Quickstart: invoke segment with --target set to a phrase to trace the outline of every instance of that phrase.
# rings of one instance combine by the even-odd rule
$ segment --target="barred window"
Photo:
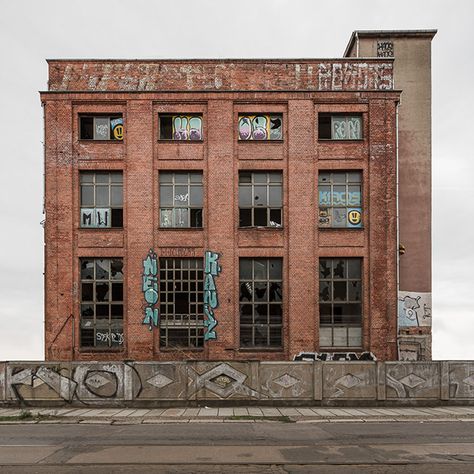
[[[87,172],[80,172],[80,226],[84,228],[119,228],[123,227],[123,177],[122,172]]]
[[[239,115],[238,128],[239,140],[243,141],[250,140],[258,140],[262,141],[269,140],[281,140],[283,137],[283,127],[282,114],[252,114],[250,115]]]
[[[203,268],[203,259],[160,258],[159,262],[160,274],[160,346],[166,348],[198,348],[203,347],[204,337],[203,281],[204,277]]]
[[[319,258],[319,302],[320,324],[320,348],[359,348],[362,344],[362,330],[361,326],[362,316],[362,258]]]
[[[82,258],[80,262],[81,272],[81,305],[80,342],[82,347],[101,348],[108,348],[121,347],[124,341],[123,332],[123,262],[121,258],[102,259],[98,258]]]
[[[187,228],[185,227],[202,228],[203,218],[203,195],[202,172],[160,172],[159,176],[160,198],[160,227],[166,228],[171,227]]]
[[[255,227],[259,226],[268,227],[282,227],[282,171],[263,172],[239,171],[239,227]]]
[[[239,263],[240,307],[240,347],[266,348],[282,346],[282,299],[283,295],[282,280],[282,258],[241,258]]]
[[[362,117],[360,114],[356,115],[330,114],[331,113],[320,113],[318,123],[319,135],[319,139],[338,140],[358,140],[363,138],[362,129]]]
[[[203,139],[202,121],[202,116],[197,114],[159,114],[160,132],[160,140],[192,141],[201,140]]]
[[[318,180],[319,202],[319,227],[325,227],[362,228],[361,190],[362,186],[361,180],[362,174],[360,171],[320,171]]]
[[[80,116],[80,139],[87,140],[123,140],[124,129],[122,116],[118,115],[116,116]]]

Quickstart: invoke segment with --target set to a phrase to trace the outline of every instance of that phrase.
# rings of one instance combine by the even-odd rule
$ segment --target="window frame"
[[[283,112],[239,112],[237,118],[237,141],[240,143],[250,142],[255,143],[280,143],[284,141],[284,127]],[[253,117],[252,122],[255,118],[260,117],[265,117],[269,122],[269,127],[271,126],[271,120],[277,118],[281,120],[281,124],[279,128],[281,129],[280,138],[271,138],[271,128],[268,128],[267,132],[269,137],[269,138],[258,139],[252,138],[253,133],[249,134],[249,138],[241,138],[240,127],[240,123],[243,118],[251,119],[249,118]]]
[[[120,352],[125,350],[125,313],[126,297],[125,293],[126,289],[125,282],[124,261],[124,257],[81,257],[79,260],[79,280],[80,284],[79,297],[79,350],[82,352],[100,351],[98,352]],[[104,306],[108,306],[108,329],[105,322],[101,324],[97,322],[97,305]],[[97,278],[97,261],[108,261],[108,278]],[[104,284],[105,282],[108,286],[108,301],[97,300],[97,284]],[[83,278],[83,262],[93,262],[93,274],[92,278]],[[83,330],[90,330],[93,329],[93,345],[83,345]],[[97,334],[98,330],[102,333],[109,333],[108,346],[97,345]],[[113,260],[121,263],[120,270],[121,278],[112,278],[112,273],[111,269]],[[93,310],[92,325],[86,323],[89,318],[84,318],[83,312],[85,307],[93,305]],[[113,297],[114,290],[112,284],[120,284],[122,300],[114,300]],[[84,285],[92,285],[92,300],[84,299]],[[111,346],[114,338],[112,331],[115,335],[121,331],[121,343]],[[114,318],[112,314],[113,306],[121,308],[121,316]],[[116,339],[120,340],[120,336],[115,336]]]
[[[204,118],[202,112],[158,112],[158,142],[186,143],[202,143],[204,140]],[[200,128],[201,137],[198,139],[190,139],[192,138],[180,139],[174,138],[173,127],[174,129],[174,119],[177,118],[183,118],[183,117],[187,118],[189,123],[189,118],[199,118],[201,121],[201,130]],[[166,118],[171,117],[171,138],[162,138],[162,118]]]
[[[238,225],[239,229],[265,228],[266,229],[283,229],[284,224],[283,215],[284,211],[283,192],[283,170],[239,170],[238,179],[238,208],[239,214]],[[255,205],[256,197],[256,187],[266,187],[266,205]],[[280,187],[280,206],[272,206],[270,203],[270,189]],[[256,225],[255,209],[265,209],[266,213],[266,225]],[[245,189],[250,188],[250,205],[241,205],[241,201],[244,197],[241,193],[241,189]],[[271,225],[272,219],[272,211],[280,211],[280,225]],[[250,219],[251,225],[242,225],[242,216],[244,211],[250,211]],[[279,174],[281,178],[279,181],[272,181],[269,177],[273,174]],[[241,180],[245,174],[250,174],[250,182]],[[256,176],[261,176],[266,175],[265,182],[256,180]]]
[[[335,142],[341,143],[352,142],[360,142],[365,140],[364,119],[364,114],[361,112],[318,112],[318,141]],[[333,137],[333,120],[338,117],[346,119],[346,122],[352,118],[358,118],[360,125],[360,138],[337,138]],[[328,118],[330,119],[329,128],[329,137],[325,137],[321,136],[322,123],[322,119],[326,119]],[[324,127],[328,127],[328,124],[325,124]]]
[[[120,111],[119,113],[78,113],[78,137],[79,141],[90,142],[117,143],[123,143],[125,136],[125,123],[123,115]],[[83,126],[82,119],[86,118],[93,118],[93,134],[95,137],[95,119],[97,118],[108,119],[109,124],[109,139],[101,138],[82,138]],[[111,128],[111,121],[116,119],[121,119],[122,123],[123,131],[121,139],[117,138],[111,138],[113,135],[113,131]]]

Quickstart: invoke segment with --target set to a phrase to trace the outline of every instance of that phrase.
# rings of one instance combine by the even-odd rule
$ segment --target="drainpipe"
[[[397,232],[396,255],[397,269],[396,274],[397,284],[396,282],[397,294],[396,308],[397,334],[397,355],[398,361],[400,358],[399,335],[398,301],[398,297],[400,284],[400,255],[399,251],[400,239],[400,230],[399,207],[399,112],[400,102],[398,102],[396,106],[396,218]]]
[[[356,57],[359,57],[359,36],[357,30],[355,34],[356,42]]]

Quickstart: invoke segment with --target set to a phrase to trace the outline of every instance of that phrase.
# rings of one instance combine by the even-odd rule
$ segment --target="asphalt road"
[[[474,473],[474,422],[453,421],[449,422],[345,423],[291,423],[271,422],[249,423],[218,423],[114,425],[92,424],[20,424],[0,425],[0,473],[87,473],[101,474],[106,472],[123,473],[231,473],[320,473],[331,474],[364,472],[373,474],[412,473]]]

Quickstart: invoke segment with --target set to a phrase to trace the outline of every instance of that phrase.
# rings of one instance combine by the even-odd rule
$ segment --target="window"
[[[318,180],[319,202],[319,226],[331,228],[362,228],[361,209],[361,179],[362,173],[359,171],[320,171]]]
[[[270,115],[266,114],[259,114],[257,115],[239,115],[238,127],[239,139],[243,141],[248,140],[282,140],[283,136],[282,119],[282,114],[274,114]]]
[[[361,258],[320,258],[319,263],[319,301],[320,323],[320,347],[327,348],[335,347],[340,348],[361,347],[362,342],[361,327],[362,303]]]
[[[160,258],[159,266],[160,270],[160,346],[167,348],[198,348],[203,347],[204,337],[203,281],[203,259]]]
[[[239,264],[239,277],[240,293],[239,297],[240,307],[240,347],[260,348],[282,347],[282,259],[278,258],[241,258]]]
[[[80,342],[82,347],[103,348],[114,348],[121,347],[124,341],[123,334],[123,261],[119,258],[106,259],[92,258],[84,258],[80,260],[81,274],[81,303]]]
[[[319,113],[319,139],[342,140],[357,140],[362,139],[362,115],[342,115]]]
[[[123,177],[122,172],[80,172],[80,227],[87,228],[119,228],[123,227]]]
[[[202,228],[203,217],[202,215],[203,199],[202,172],[160,172],[159,176],[160,196],[160,227],[167,228],[184,228],[188,227],[197,228]]]
[[[160,140],[194,141],[203,139],[202,124],[202,116],[194,114],[195,115],[185,114],[176,115],[166,114],[159,114],[160,132]]]
[[[123,118],[120,116],[80,116],[80,139],[87,140],[123,140],[124,129],[123,124]]]
[[[268,227],[282,227],[282,172],[278,171],[270,172],[261,172],[241,171],[239,174],[239,227],[255,227],[259,226]]]

